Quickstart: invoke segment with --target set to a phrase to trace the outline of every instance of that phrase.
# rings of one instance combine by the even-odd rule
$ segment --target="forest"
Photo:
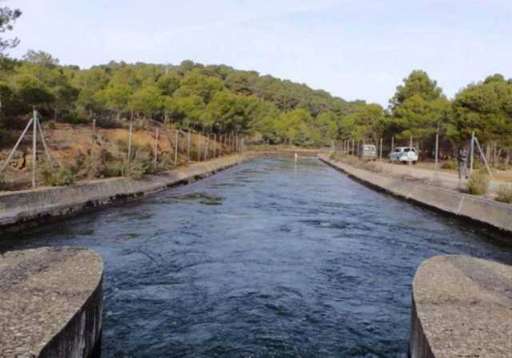
[[[393,137],[398,141],[413,138],[422,148],[431,148],[436,133],[440,134],[443,142],[453,152],[467,141],[473,132],[487,149],[493,151],[495,159],[503,158],[508,164],[512,147],[512,81],[499,74],[494,74],[464,87],[450,100],[424,70],[415,70],[398,85],[386,109],[380,105],[363,101],[347,101],[320,90],[253,71],[241,71],[225,65],[204,65],[187,60],[178,65],[114,62],[85,69],[74,66],[60,64],[58,59],[43,51],[29,51],[20,59],[9,58],[6,51],[17,45],[17,39],[9,40],[0,38],[0,87],[0,144],[4,146],[12,143],[35,107],[42,115],[43,119],[78,124],[95,120],[98,126],[107,128],[121,126],[131,119],[158,121],[172,126],[210,133],[239,133],[254,143],[291,144],[302,146],[328,146],[333,142],[348,139],[377,143],[380,138],[388,140]],[[5,32],[12,29],[12,25],[21,12],[3,7],[0,16],[0,28]]]

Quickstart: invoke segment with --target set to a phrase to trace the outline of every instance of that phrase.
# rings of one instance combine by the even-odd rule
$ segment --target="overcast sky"
[[[497,72],[512,78],[512,0],[380,0],[201,0],[4,0],[3,4],[24,11],[13,32],[21,39],[20,46],[10,53],[18,58],[29,49],[44,50],[59,58],[62,64],[75,64],[84,67],[116,60],[179,64],[183,59],[209,64],[224,64],[305,83],[315,88],[321,88],[346,99],[362,99],[387,105],[397,85],[414,69],[424,69],[438,82],[448,96],[452,96],[463,86]]]

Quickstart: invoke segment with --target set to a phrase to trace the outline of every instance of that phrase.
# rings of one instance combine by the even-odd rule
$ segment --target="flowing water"
[[[498,245],[491,234],[482,229],[406,203],[367,188],[313,159],[300,160],[298,164],[286,159],[259,159],[239,166],[194,184],[159,193],[140,201],[83,215],[52,225],[43,226],[22,235],[18,234],[0,241],[0,250],[53,245],[85,246],[100,252],[105,262],[105,311],[102,357],[402,357],[406,355],[410,320],[411,284],[415,270],[424,259],[438,254],[465,254],[512,263],[512,249]]]

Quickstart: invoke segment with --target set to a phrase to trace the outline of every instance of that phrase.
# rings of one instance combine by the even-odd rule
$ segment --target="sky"
[[[62,64],[74,64],[84,68],[111,61],[166,63],[177,64],[186,59],[206,64],[226,64],[239,69],[252,70],[306,84],[314,88],[327,90],[334,95],[349,100],[361,99],[387,105],[397,86],[413,69],[422,69],[435,79],[449,97],[468,84],[482,80],[490,74],[499,73],[512,78],[512,0],[373,0],[177,0],[2,0],[4,6],[19,8],[24,12],[12,33],[22,41],[10,54],[19,58],[30,49],[47,51],[59,59]]]

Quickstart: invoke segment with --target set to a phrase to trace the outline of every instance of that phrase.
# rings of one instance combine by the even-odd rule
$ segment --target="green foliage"
[[[439,99],[443,97],[441,88],[438,87],[436,81],[431,80],[426,72],[419,70],[414,70],[407,78],[403,80],[403,84],[398,86],[395,94],[390,101],[391,109],[394,111],[407,100],[414,96],[418,96],[422,98],[426,101],[431,101]]]
[[[468,193],[475,195],[484,195],[488,192],[490,180],[488,174],[483,170],[475,170],[471,175],[467,183],[467,187]]]
[[[460,142],[470,137],[473,130],[479,139],[483,143],[495,140],[502,142],[505,146],[510,148],[512,144],[512,83],[506,80],[500,75],[489,76],[485,81],[475,84],[469,85],[457,94],[453,103],[453,115],[451,136],[456,140]]]
[[[450,103],[445,97],[435,81],[431,80],[426,72],[417,70],[411,73],[404,81],[403,85],[398,86],[395,95],[390,101],[392,120],[391,124],[393,134],[402,139],[412,137],[418,140],[425,140],[431,138],[446,122],[449,118],[451,109]]]
[[[4,33],[13,29],[13,23],[20,17],[22,13],[19,9],[11,9],[7,7],[0,7],[0,33]],[[12,39],[6,39],[0,36],[0,54],[2,54],[6,49],[16,47],[20,41],[16,38]]]
[[[512,186],[508,185],[501,185],[498,187],[497,194],[495,200],[506,203],[512,203]]]
[[[364,103],[356,106],[356,108],[354,112],[342,118],[339,125],[342,136],[356,140],[372,141],[376,143],[382,134],[386,124],[386,117],[383,108],[377,104],[368,104]]]
[[[453,160],[448,160],[450,161],[446,161],[441,164],[441,169],[451,170],[455,170],[459,167],[458,166],[457,162]]]
[[[70,168],[62,167],[57,168],[53,165],[47,162],[41,166],[40,171],[41,177],[44,185],[55,186],[66,186],[74,184],[76,176],[74,172]]]

